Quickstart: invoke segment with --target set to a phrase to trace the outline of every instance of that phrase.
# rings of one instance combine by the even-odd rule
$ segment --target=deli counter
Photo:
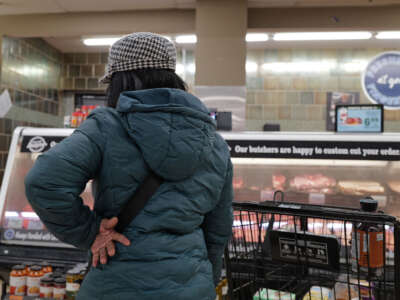
[[[260,202],[273,200],[274,192],[278,190],[283,191],[285,200],[292,202],[358,208],[360,198],[367,196],[371,196],[379,201],[379,209],[397,217],[400,217],[400,134],[391,133],[377,134],[353,134],[286,132],[267,133],[262,132],[221,133],[229,145],[234,169],[233,188],[236,202]],[[74,129],[60,129],[19,127],[14,131],[0,194],[1,235],[0,240],[0,262],[12,264],[27,261],[44,260],[56,264],[87,261],[87,254],[57,240],[44,226],[30,206],[25,197],[24,178],[39,155],[54,146],[72,133]],[[91,181],[83,192],[82,197],[86,205],[93,208],[93,199],[91,193]]]
[[[280,190],[284,192],[284,200],[290,202],[353,208],[359,208],[359,200],[366,196],[370,196],[379,201],[379,209],[396,217],[400,217],[400,134],[391,133],[375,134],[349,134],[302,132],[285,132],[267,133],[229,133],[223,134],[230,148],[234,171],[233,188],[236,202],[260,202],[273,200],[274,191]]]

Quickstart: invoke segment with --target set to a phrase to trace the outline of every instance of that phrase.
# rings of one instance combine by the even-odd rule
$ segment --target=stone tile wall
[[[319,50],[281,49],[277,50],[248,50],[247,62],[258,66],[257,71],[247,72],[247,99],[246,110],[247,130],[262,130],[264,123],[280,123],[282,131],[326,131],[326,114],[327,92],[360,92],[360,103],[370,103],[362,91],[361,82],[361,66],[367,62],[376,55],[389,49],[323,49]],[[385,131],[400,131],[400,110],[385,110]]]
[[[65,90],[94,91],[92,90],[101,91],[105,90],[105,86],[99,84],[98,80],[105,74],[105,68],[108,58],[108,53],[66,53],[64,56],[64,63],[61,76],[62,80],[61,88]]]
[[[18,126],[51,127],[58,127],[62,126],[62,119],[59,112],[61,99],[60,94],[60,77],[62,68],[63,60],[62,54],[41,39],[25,39],[6,37],[1,38],[1,64],[0,89],[1,93],[5,88],[9,91],[13,106],[4,118],[0,118],[0,183],[3,176],[13,131]]]
[[[59,81],[62,65],[62,54],[41,39],[23,39],[3,37],[2,42],[2,54],[1,77],[0,85],[2,90],[6,88],[9,90],[13,105],[53,115],[58,115],[59,103]]]
[[[64,56],[64,64],[62,70],[61,88],[64,90],[79,91],[105,91],[106,86],[98,83],[98,80],[104,75],[106,66],[108,59],[108,53],[66,53]],[[177,49],[177,64],[182,65],[184,69],[179,68],[177,71],[182,70],[179,74],[187,83],[190,89],[191,89],[194,83],[194,71],[193,67],[194,63],[194,52],[191,50],[187,50]]]

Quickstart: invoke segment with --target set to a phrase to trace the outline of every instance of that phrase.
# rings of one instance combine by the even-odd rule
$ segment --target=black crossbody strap
[[[142,184],[138,187],[133,196],[123,207],[120,214],[118,216],[118,223],[115,229],[118,232],[122,233],[124,230],[139,213],[144,207],[149,200],[155,193],[164,180],[151,171],[147,178],[146,178]]]

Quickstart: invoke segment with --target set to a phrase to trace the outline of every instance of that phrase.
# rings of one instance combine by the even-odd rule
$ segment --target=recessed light
[[[193,44],[197,42],[197,36],[195,35],[178,35],[180,36],[176,36],[175,41],[179,44]]]
[[[83,43],[88,46],[110,46],[120,39],[122,37],[109,37],[105,38],[87,38],[83,40]]]
[[[378,33],[375,37],[378,39],[400,39],[400,31],[381,31],[383,32],[378,32]]]
[[[261,42],[268,41],[269,37],[268,34],[264,33],[249,33],[247,34],[246,35],[246,41],[249,42]]]
[[[300,41],[321,40],[362,40],[369,39],[373,36],[371,32],[363,31],[348,31],[346,32],[304,32],[282,33],[275,33],[273,39],[276,41]]]

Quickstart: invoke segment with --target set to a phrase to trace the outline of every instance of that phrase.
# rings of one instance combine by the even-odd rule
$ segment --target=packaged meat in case
[[[272,185],[275,190],[279,190],[284,191],[285,188],[286,178],[284,175],[279,174],[276,174],[272,175]]]
[[[344,181],[344,180],[338,182],[338,187],[340,191],[344,194],[351,195],[364,196],[378,194],[384,194],[385,192],[385,188],[381,183],[374,181]]]
[[[390,189],[395,192],[400,194],[400,181],[396,180],[392,180],[387,183]]]
[[[299,192],[312,193],[332,194],[336,185],[336,179],[322,174],[305,174],[296,176],[290,180],[290,187],[294,190]]]

